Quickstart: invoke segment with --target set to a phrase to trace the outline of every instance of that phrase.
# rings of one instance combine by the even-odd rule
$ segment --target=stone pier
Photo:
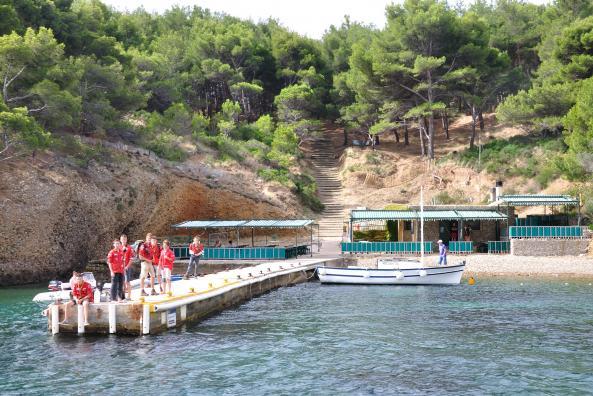
[[[157,334],[189,323],[193,323],[211,315],[277,288],[305,282],[312,278],[316,267],[324,265],[339,266],[345,265],[343,259],[328,258],[324,259],[297,259],[265,263],[250,267],[220,272],[193,279],[177,281],[172,284],[173,291],[171,295],[163,295],[140,297],[140,289],[132,291],[132,301],[123,303],[97,302],[89,306],[89,326],[79,326],[79,318],[82,323],[82,312],[78,313],[77,306],[71,306],[67,323],[61,323],[64,319],[64,312],[62,306],[53,306],[48,316],[48,329],[51,333],[98,334],[119,334],[136,335]]]

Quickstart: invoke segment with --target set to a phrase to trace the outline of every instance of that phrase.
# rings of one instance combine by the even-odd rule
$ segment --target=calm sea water
[[[476,286],[442,287],[388,287],[324,286],[312,283],[277,290],[197,324],[157,336],[135,337],[48,336],[39,306],[31,302],[32,295],[43,289],[23,288],[0,289],[0,394],[140,394],[198,394],[202,395],[297,394],[514,394],[521,393],[580,394],[593,393],[593,287],[586,281],[525,281],[479,280]]]

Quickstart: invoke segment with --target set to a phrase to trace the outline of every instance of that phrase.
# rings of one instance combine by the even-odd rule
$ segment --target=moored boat
[[[340,268],[332,267],[318,267],[317,274],[321,283],[346,284],[375,285],[456,285],[460,283],[465,266],[465,261],[455,265],[439,266],[421,266],[420,261],[416,260],[404,260],[400,261],[392,260],[389,265],[379,265],[376,269],[357,267]]]

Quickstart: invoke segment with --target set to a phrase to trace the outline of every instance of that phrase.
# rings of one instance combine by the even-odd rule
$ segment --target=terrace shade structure
[[[511,208],[514,212],[517,207],[525,207],[544,206],[544,214],[531,214],[522,218],[513,216],[510,222],[510,229],[509,238],[536,237],[559,237],[566,238],[582,236],[581,224],[580,199],[567,195],[537,194],[524,194],[522,195],[500,195],[496,201],[490,205],[495,206],[500,209],[504,209],[509,213]],[[548,214],[547,207],[564,207],[564,213]],[[569,216],[568,209],[574,206],[577,211],[576,222],[574,217]]]
[[[234,246],[220,247],[210,247],[210,233],[208,239],[208,245],[205,249],[204,259],[273,259],[297,257],[309,253],[312,257],[313,251],[313,231],[316,226],[319,237],[319,226],[309,219],[251,219],[249,220],[190,220],[172,225],[172,228],[189,230],[193,229],[214,230],[235,230],[237,237],[237,242]],[[295,245],[291,247],[287,246],[281,247],[267,244],[267,234],[265,246],[255,246],[254,239],[254,231],[264,229],[295,229]],[[240,244],[240,230],[251,229],[251,247]],[[299,245],[298,233],[302,229],[310,229],[310,244]],[[177,257],[190,257],[186,247],[181,247]]]
[[[425,241],[435,241],[440,239],[449,245],[451,253],[469,253],[475,248],[486,250],[490,240],[500,241],[503,228],[508,227],[509,216],[490,206],[478,205],[474,206],[460,205],[425,205],[423,215],[425,223],[424,228]],[[355,240],[357,232],[366,229],[380,229],[385,228],[389,225],[396,235],[392,235],[392,242],[418,242],[420,238],[420,211],[418,206],[410,206],[405,209],[397,210],[365,210],[356,209],[351,211],[349,222],[349,242]]]

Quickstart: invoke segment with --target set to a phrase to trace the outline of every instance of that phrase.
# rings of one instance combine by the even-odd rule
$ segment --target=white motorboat
[[[62,290],[47,292],[40,293],[34,296],[33,301],[36,302],[53,302],[57,300],[68,301],[71,297],[71,292],[70,288],[69,283],[62,283],[61,286]],[[84,275],[89,274],[92,278],[92,282],[85,277],[82,278],[86,280],[84,281],[89,281],[93,287],[93,290],[98,290],[96,287],[96,282],[92,273],[86,273],[85,271]],[[101,290],[107,296],[112,284],[108,282],[104,284]],[[132,289],[136,289],[140,287],[140,279],[135,279],[130,282]],[[182,275],[172,275],[172,281],[174,282],[182,279]],[[145,286],[147,287],[150,285],[149,280],[145,280]],[[155,286],[159,284],[158,282],[155,282]]]
[[[455,265],[439,266],[422,266],[418,260],[379,259],[376,269],[357,267],[338,268],[334,267],[318,267],[317,274],[322,283],[345,284],[376,285],[456,285],[460,283],[465,266],[465,261]]]

